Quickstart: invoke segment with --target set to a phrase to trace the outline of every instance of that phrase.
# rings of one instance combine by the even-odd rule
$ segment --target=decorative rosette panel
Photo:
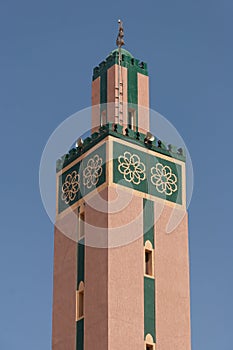
[[[74,204],[83,197],[98,187],[106,181],[106,146],[107,145],[103,144],[94,151],[84,156],[81,160],[77,159],[76,163],[72,165],[66,169],[59,175],[58,182],[58,213],[60,213],[66,209]]]
[[[175,162],[174,163],[172,157],[170,162],[167,158],[169,157],[163,158],[143,150],[136,149],[120,143],[114,142],[113,145],[113,156],[114,160],[113,173],[113,182],[153,196],[159,197],[175,203],[182,204],[182,176],[181,165]]]

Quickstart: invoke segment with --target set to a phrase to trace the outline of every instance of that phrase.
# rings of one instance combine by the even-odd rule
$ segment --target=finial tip
[[[123,22],[119,19],[118,18],[119,30],[117,38],[116,43],[119,48],[123,46],[125,44],[124,41],[124,35]]]

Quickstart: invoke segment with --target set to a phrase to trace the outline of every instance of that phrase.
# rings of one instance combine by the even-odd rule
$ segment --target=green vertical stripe
[[[136,129],[138,132],[138,83],[137,70],[136,66],[130,65],[128,68],[128,73],[127,77],[128,83],[128,108],[136,109]]]
[[[100,78],[100,103],[102,104],[107,103],[107,70],[103,70],[101,73]]]
[[[144,276],[144,338],[147,334],[151,334],[151,335],[156,343],[155,316],[156,312],[155,307],[155,280],[156,279]],[[154,202],[143,198],[143,219],[144,245],[148,239],[151,243],[154,249]]]
[[[144,336],[145,338],[148,333],[152,335],[153,338],[155,342],[156,341],[155,328],[155,282],[154,278],[144,277]]]
[[[77,289],[79,286],[79,284],[82,280],[84,283],[84,270],[85,252],[85,248],[84,239],[83,239],[78,242],[78,245],[77,250],[78,248],[77,257],[77,268],[78,272],[77,281]]]
[[[105,69],[101,71],[100,78],[100,119],[101,119],[101,112],[104,110],[106,110],[106,119],[107,117],[107,82],[107,69]],[[101,120],[100,120],[100,124],[101,124]]]
[[[143,199],[143,217],[144,235],[144,245],[147,240],[148,240],[151,242],[153,249],[154,247],[154,202],[146,199]]]
[[[84,274],[85,256],[85,240],[83,237],[77,244],[77,290],[81,281],[85,282],[84,279]],[[84,350],[84,319],[82,319],[78,321],[76,323],[76,350]]]
[[[76,350],[83,350],[84,348],[84,319],[82,319],[78,321],[76,327],[76,340],[77,338]]]

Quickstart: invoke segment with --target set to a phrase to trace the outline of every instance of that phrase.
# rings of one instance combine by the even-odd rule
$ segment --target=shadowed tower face
[[[146,134],[149,130],[149,94],[147,65],[134,57],[119,45],[118,49],[113,51],[93,72],[92,93],[92,136],[86,139],[73,153],[57,162],[57,218],[55,228],[54,265],[53,327],[52,350],[141,350],[191,350],[190,333],[190,303],[189,280],[188,233],[185,197],[185,158],[180,154],[170,152],[155,139],[147,140]],[[169,235],[166,227],[172,215],[181,216],[182,219]]]

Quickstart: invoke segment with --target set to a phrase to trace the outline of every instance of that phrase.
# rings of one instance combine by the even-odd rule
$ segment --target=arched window
[[[144,273],[145,275],[154,277],[154,250],[150,241],[148,239],[145,243],[144,252]]]
[[[147,350],[154,350],[156,349],[154,340],[152,336],[150,335],[152,334],[147,334],[145,340],[145,344],[144,349]]]
[[[79,287],[77,291],[76,292],[76,321],[84,317],[84,283],[81,281],[79,285]]]

